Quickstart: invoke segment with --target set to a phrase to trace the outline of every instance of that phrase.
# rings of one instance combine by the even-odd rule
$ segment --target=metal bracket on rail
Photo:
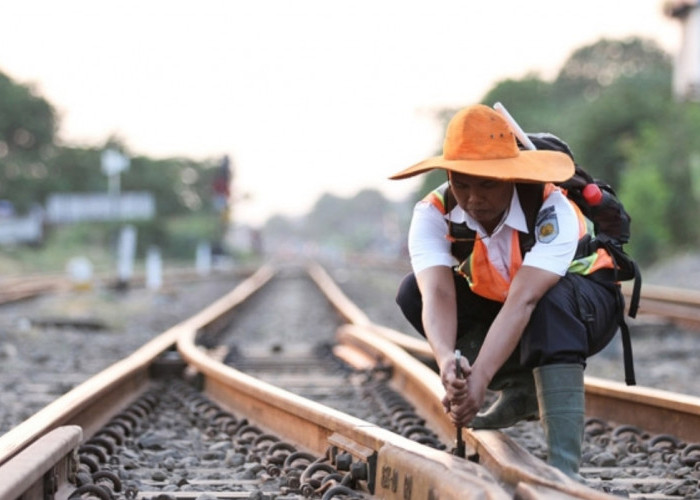
[[[361,481],[366,482],[369,492],[373,494],[376,482],[377,452],[346,437],[336,433],[334,433],[327,438],[331,446],[331,457],[333,461],[337,466],[339,470],[343,467],[348,467],[354,479]],[[340,449],[358,460],[357,462],[348,463],[348,458],[346,454],[339,453]]]
[[[20,498],[26,491],[42,491],[49,497],[66,488],[76,469],[77,456],[76,451],[82,439],[83,433],[81,426],[70,425],[56,428],[38,439],[12,458],[0,466],[0,498]]]

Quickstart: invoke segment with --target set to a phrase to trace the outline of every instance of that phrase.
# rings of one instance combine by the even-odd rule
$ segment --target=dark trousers
[[[521,338],[519,345],[499,371],[499,376],[506,376],[511,372],[549,364],[566,363],[577,363],[585,365],[585,359],[603,349],[614,336],[618,328],[617,291],[614,284],[605,284],[576,274],[567,274],[540,299]],[[480,349],[490,325],[502,307],[501,303],[486,299],[473,293],[464,278],[453,273],[457,299],[457,348],[473,363]],[[425,337],[422,321],[422,299],[415,277],[412,273],[404,278],[399,287],[396,300],[405,317]]]

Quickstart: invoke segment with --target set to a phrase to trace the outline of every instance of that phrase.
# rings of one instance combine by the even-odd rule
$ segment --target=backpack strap
[[[455,224],[449,223],[449,236],[452,240],[451,251],[452,255],[461,263],[472,253],[476,236],[476,232],[468,227],[465,223]],[[444,195],[445,205],[445,214],[449,217],[450,212],[457,206],[457,202],[448,184]]]
[[[636,385],[636,381],[633,363],[633,358],[631,340],[629,328],[625,320],[625,300],[618,282],[618,269],[622,269],[624,274],[633,276],[634,282],[629,308],[628,315],[633,318],[637,315],[640,298],[641,286],[641,274],[635,261],[629,258],[618,245],[611,241],[605,241],[598,244],[605,249],[612,258],[614,266],[612,284],[615,288],[618,314],[618,323],[620,330],[623,347],[623,353],[625,372],[625,380],[627,385]]]
[[[636,379],[634,369],[633,357],[630,332],[629,333],[629,328],[624,318],[624,298],[618,284],[617,289],[618,315],[618,320],[623,346],[623,355],[625,374],[625,381],[627,385],[636,385]]]
[[[537,217],[543,202],[544,192],[544,184],[538,183],[518,183],[516,186],[520,203],[525,215],[528,233],[519,233],[520,241],[520,246],[522,255],[531,250],[535,243],[535,228]]]

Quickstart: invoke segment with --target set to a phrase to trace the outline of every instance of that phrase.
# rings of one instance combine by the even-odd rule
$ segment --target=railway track
[[[643,285],[640,303],[640,313],[654,315],[666,318],[692,330],[700,330],[700,291],[679,289],[655,285]],[[631,294],[631,286],[625,284],[622,291],[628,299]]]
[[[535,432],[526,429],[514,438],[503,432],[463,430],[468,459],[453,456],[455,431],[440,408],[441,386],[437,376],[425,362],[427,345],[416,339],[377,325],[345,297],[321,267],[310,266],[309,278],[294,270],[277,272],[265,267],[207,309],[167,331],[130,356],[64,396],[0,438],[0,498],[37,498],[48,489],[61,499],[80,489],[84,495],[102,495],[105,489],[120,498],[197,498],[206,492],[219,498],[280,498],[354,496],[389,498],[611,498],[609,492],[640,498],[684,498],[697,493],[698,438],[692,433],[700,406],[695,398],[680,398],[655,390],[655,401],[626,412],[630,414],[649,414],[661,403],[660,432],[647,420],[641,425],[604,412],[623,405],[606,382],[588,380],[588,400],[596,400],[587,430],[590,441],[612,443],[613,449],[594,453],[598,463],[583,464],[588,485],[576,484],[542,462],[522,434]],[[310,304],[320,288],[340,314]],[[274,294],[298,296],[298,302],[283,310],[274,300]],[[619,390],[637,405],[650,394]],[[688,428],[674,436],[663,435],[670,421],[675,429]]]
[[[0,306],[35,298],[42,295],[67,291],[73,289],[90,288],[96,285],[102,285],[112,289],[126,284],[118,282],[116,277],[108,273],[100,273],[87,282],[74,282],[67,274],[51,273],[34,274],[0,277]],[[206,276],[201,274],[195,268],[184,267],[180,268],[168,268],[163,277],[163,286],[171,286],[175,284],[206,278]],[[144,272],[138,272],[130,279],[126,286],[131,287],[144,287],[147,280]],[[247,270],[236,270],[235,275],[247,273]]]
[[[0,278],[0,305],[34,298],[42,294],[63,290],[69,287],[70,285],[67,279],[61,275],[49,274],[43,275],[35,275],[8,277]]]

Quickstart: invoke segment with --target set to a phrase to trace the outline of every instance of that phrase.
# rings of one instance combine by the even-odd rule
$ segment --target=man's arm
[[[455,350],[457,331],[457,309],[456,294],[452,269],[445,266],[433,266],[420,271],[416,277],[423,301],[422,320],[425,333],[434,355],[446,393],[443,403],[448,412],[452,404],[457,404],[466,399],[466,380],[456,378],[454,349]],[[461,364],[463,375],[468,376],[470,368],[464,359]]]
[[[419,272],[416,277],[423,303],[422,318],[425,334],[435,356],[437,364],[440,368],[454,353],[457,329],[457,316],[456,295],[451,268],[444,266],[433,266]]]
[[[490,327],[480,351],[471,369],[471,373],[468,379],[468,397],[455,408],[453,401],[452,418],[456,423],[466,425],[471,421],[482,406],[486,390],[494,375],[512,353],[518,343],[535,307],[544,294],[558,282],[561,277],[557,274],[530,266],[522,266],[514,277],[507,297],[502,308]]]

